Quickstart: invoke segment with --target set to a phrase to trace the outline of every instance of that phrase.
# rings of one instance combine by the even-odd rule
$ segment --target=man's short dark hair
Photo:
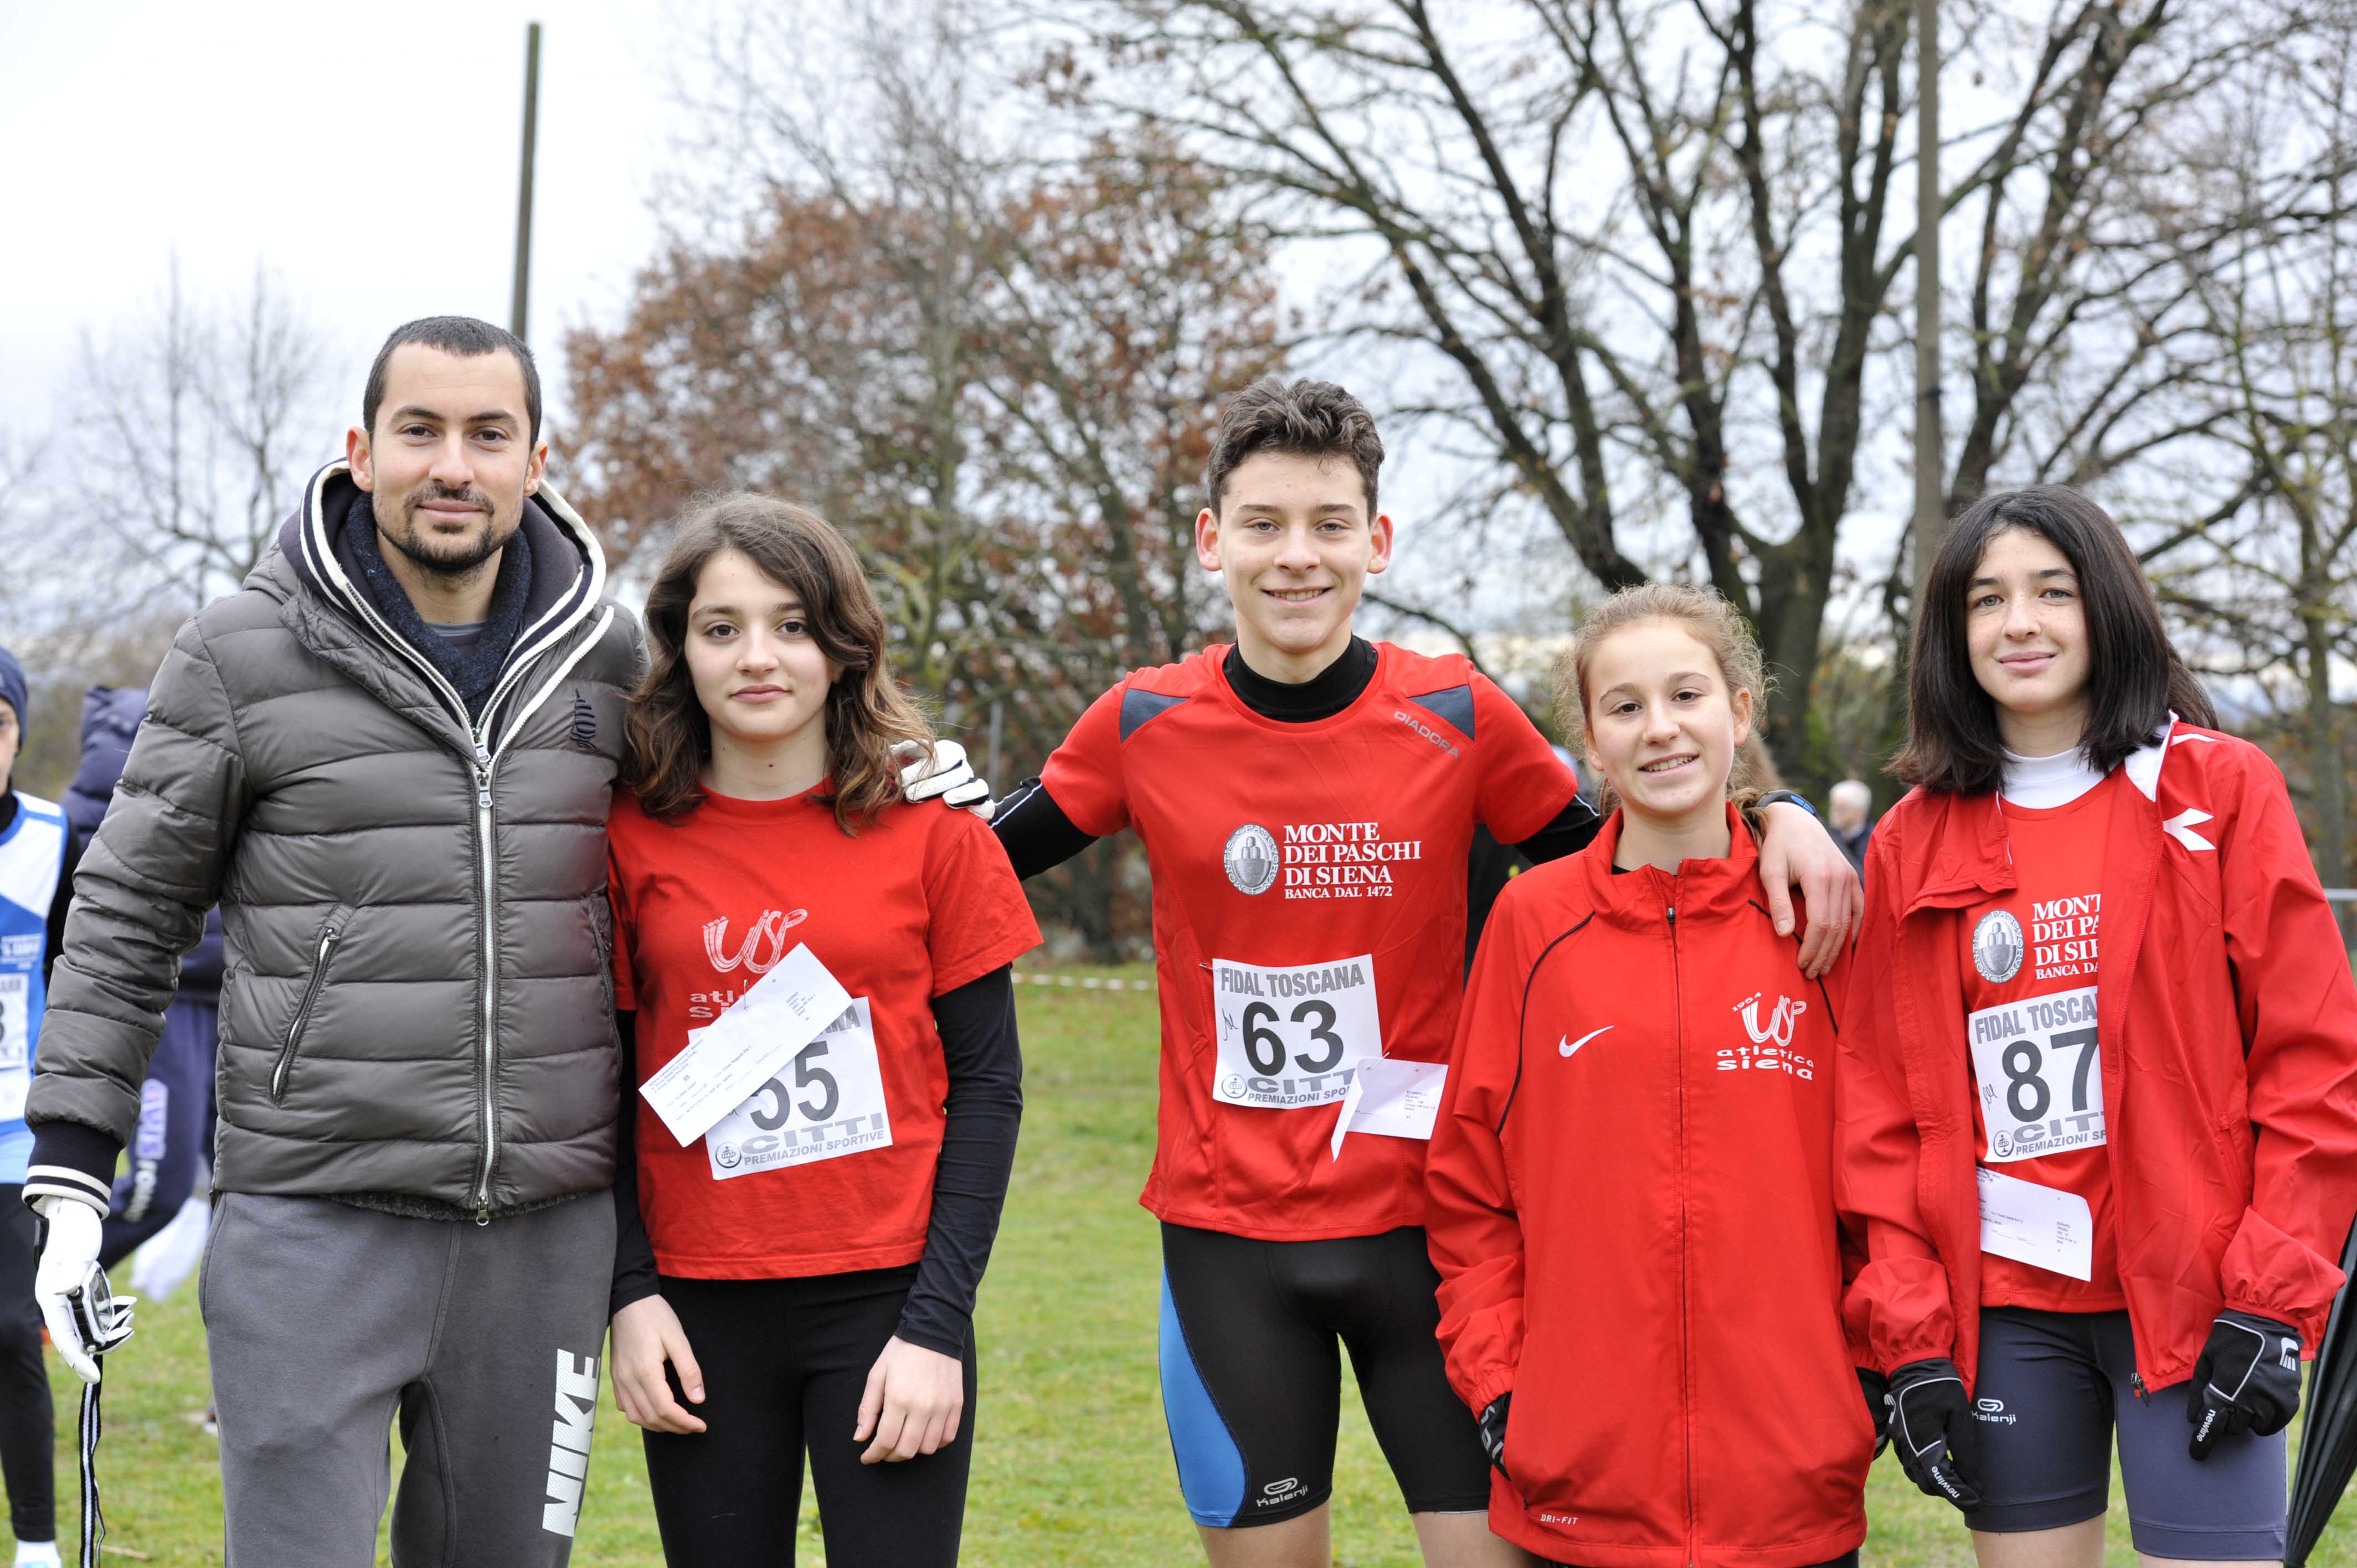
[[[528,443],[536,444],[542,419],[542,389],[535,364],[528,346],[506,329],[479,319],[461,316],[439,316],[414,320],[393,330],[378,352],[367,378],[363,403],[363,427],[373,435],[375,420],[382,400],[390,358],[399,347],[414,344],[465,357],[475,357],[504,350],[514,357],[522,370],[529,424]]]
[[[1304,379],[1286,384],[1272,377],[1253,384],[1232,399],[1223,411],[1208,462],[1206,478],[1210,507],[1215,515],[1220,511],[1228,478],[1251,456],[1266,451],[1324,457],[1346,457],[1356,467],[1363,486],[1370,519],[1376,513],[1377,478],[1385,452],[1371,414],[1361,402],[1335,382]]]

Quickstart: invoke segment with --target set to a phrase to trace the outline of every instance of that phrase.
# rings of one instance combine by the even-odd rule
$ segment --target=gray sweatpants
[[[406,1456],[391,1529],[396,1568],[562,1568],[569,1555],[586,1475],[613,1256],[612,1205],[601,1193],[481,1226],[389,1216],[326,1200],[225,1193],[219,1197],[199,1285],[220,1428],[229,1563],[234,1568],[370,1568],[390,1488],[389,1430],[397,1413]]]

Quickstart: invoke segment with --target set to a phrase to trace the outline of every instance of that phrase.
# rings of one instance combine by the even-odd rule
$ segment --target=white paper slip
[[[689,1046],[641,1087],[642,1094],[683,1147],[699,1139],[726,1114],[745,1101],[851,1004],[850,995],[803,943],[800,945],[690,1041]]]
[[[2089,1204],[2078,1195],[2015,1178],[1984,1167],[1977,1169],[1982,1251],[2083,1281],[2092,1277],[2093,1222]]]
[[[1329,1148],[1336,1160],[1346,1134],[1353,1132],[1426,1141],[1432,1136],[1448,1070],[1446,1063],[1372,1057],[1360,1062],[1342,1106]]]

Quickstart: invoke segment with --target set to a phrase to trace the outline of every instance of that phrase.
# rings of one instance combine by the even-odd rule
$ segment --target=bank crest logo
[[[742,1162],[742,1152],[738,1145],[731,1142],[723,1142],[715,1148],[713,1156],[716,1162],[724,1168],[733,1169]]]
[[[2021,925],[2017,918],[2006,910],[1994,910],[1983,916],[1976,925],[1973,935],[1972,950],[1976,972],[1988,983],[2001,984],[2012,980],[2020,971],[2027,951]]]
[[[1229,880],[1239,891],[1250,896],[1261,895],[1275,884],[1278,868],[1277,846],[1274,835],[1261,824],[1248,822],[1233,830],[1223,849],[1222,863]]]

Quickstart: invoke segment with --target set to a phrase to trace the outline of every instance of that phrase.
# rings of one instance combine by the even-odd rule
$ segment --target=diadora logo
[[[725,973],[742,967],[756,974],[764,974],[776,966],[790,950],[786,939],[787,932],[808,918],[806,909],[787,911],[767,910],[756,920],[733,956],[726,951],[728,920],[726,916],[706,923],[703,929],[707,957],[716,971]]]
[[[2017,1424],[2018,1418],[2015,1414],[2007,1412],[2001,1401],[1987,1397],[1982,1397],[1975,1400],[1975,1418],[1983,1423],[2001,1424]]]
[[[1719,1049],[1716,1055],[1718,1070],[1780,1070],[1803,1079],[1813,1079],[1814,1060],[1790,1048],[1799,1019],[1809,1011],[1806,1002],[1779,995],[1764,1025],[1759,1012],[1765,993],[1755,993],[1731,1008],[1740,1015],[1751,1045]]]
[[[1297,1477],[1286,1477],[1264,1486],[1254,1502],[1256,1507],[1265,1508],[1275,1506],[1306,1495],[1307,1489]]]
[[[556,1352],[556,1380],[554,1403],[554,1416],[544,1507],[544,1530],[570,1539],[576,1532],[588,1460],[598,1389],[597,1358],[574,1355],[561,1349]]]
[[[1558,1042],[1559,1055],[1567,1058],[1573,1056],[1586,1044],[1616,1026],[1608,1025],[1582,1036],[1577,1040],[1570,1040],[1566,1033]]]
[[[1459,757],[1461,754],[1454,744],[1437,731],[1422,721],[1400,709],[1394,709],[1392,715],[1394,720],[1405,725],[1420,736],[1453,757]]]
[[[568,738],[574,747],[585,753],[595,753],[597,748],[597,728],[595,710],[583,693],[576,690],[574,698]]]

